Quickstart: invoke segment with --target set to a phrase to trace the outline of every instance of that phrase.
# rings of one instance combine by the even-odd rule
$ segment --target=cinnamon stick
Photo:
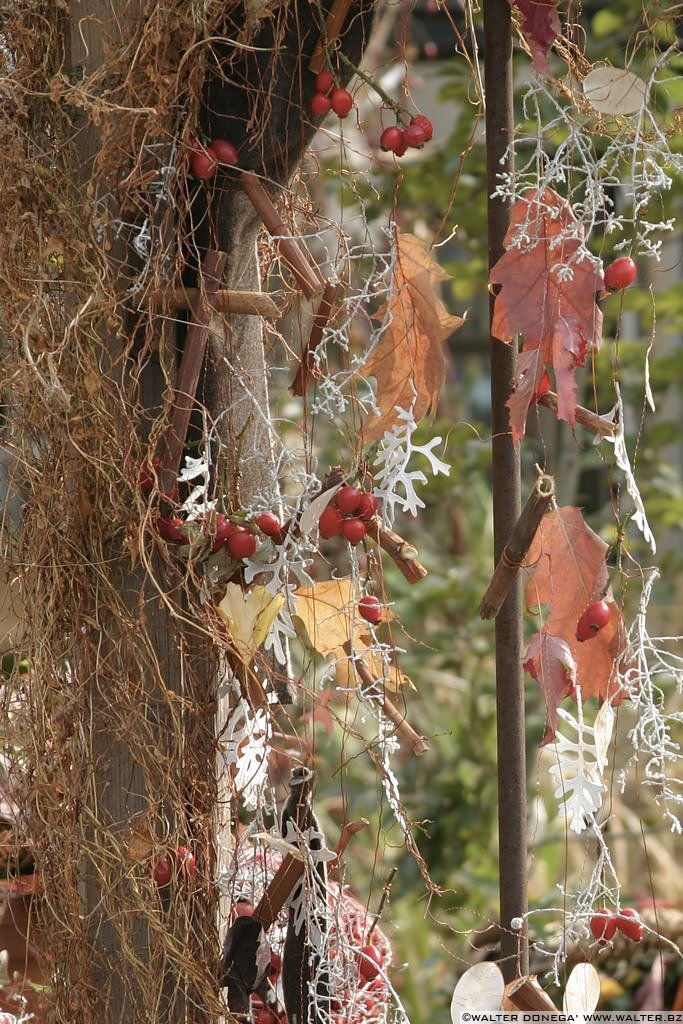
[[[327,17],[324,30],[311,58],[308,69],[315,75],[326,67],[326,50],[334,48],[341,34],[352,0],[334,0]]]
[[[540,987],[535,976],[527,975],[513,980],[505,987],[502,1006],[504,1010],[541,1011],[547,1010],[559,1012],[557,1008],[545,991]]]
[[[284,293],[277,294],[261,292],[221,289],[204,295],[196,288],[175,288],[169,293],[151,293],[148,302],[153,303],[168,299],[171,310],[188,309],[195,300],[203,298],[211,308],[227,315],[235,314],[271,317],[280,317],[286,308],[286,303]]]
[[[273,924],[298,881],[304,873],[305,863],[303,859],[299,859],[287,854],[272,879],[254,911],[253,917],[260,922],[265,931]]]
[[[190,321],[178,373],[170,422],[163,439],[160,454],[159,479],[161,494],[173,493],[177,478],[208,340],[211,310],[204,298],[218,291],[227,261],[227,254],[213,250],[206,250],[202,264],[199,287],[190,301]]]
[[[575,406],[575,417],[576,421],[591,431],[603,437],[611,437],[616,435],[619,427],[611,419],[597,414],[581,406]],[[556,411],[558,407],[558,397],[556,393],[550,391],[538,399],[540,404]]]
[[[395,727],[397,734],[403,742],[410,747],[415,755],[420,756],[431,748],[427,738],[417,733],[408,722],[405,715],[383,694],[382,701],[382,711]],[[362,658],[354,653],[351,641],[347,641],[342,647],[351,661],[363,686],[369,689],[375,687],[375,680]]]
[[[289,267],[304,295],[310,299],[322,290],[323,285],[316,271],[312,268],[295,239],[288,237],[279,237],[289,235],[288,230],[277,211],[259,177],[249,171],[241,171],[240,182],[247,196],[269,232],[275,239],[280,254]]]
[[[381,525],[378,519],[374,519],[367,523],[368,533],[392,559],[406,580],[412,584],[417,583],[428,575],[428,570],[418,561],[418,551],[392,530]]]
[[[529,549],[544,515],[550,506],[554,496],[554,479],[546,474],[540,474],[537,478],[508,543],[503,550],[486,591],[481,602],[479,611],[482,619],[486,620],[496,617],[503,603]]]
[[[309,337],[301,358],[297,373],[290,387],[290,391],[296,396],[304,396],[310,376],[317,380],[322,376],[313,359],[313,355],[322,340],[324,330],[330,319],[340,285],[327,280],[314,317]]]

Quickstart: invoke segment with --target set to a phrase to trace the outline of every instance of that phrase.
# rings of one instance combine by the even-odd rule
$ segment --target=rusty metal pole
[[[521,582],[519,578],[513,585],[495,621],[495,648],[497,703],[499,869],[501,941],[501,967],[506,981],[528,971],[528,947],[526,931],[513,932],[510,923],[527,910],[527,821],[524,692],[522,661],[523,628]],[[484,0],[484,52],[485,74],[489,266],[493,265],[503,252],[503,241],[509,220],[508,204],[497,198],[491,198],[501,171],[512,171],[512,157],[508,150],[513,130],[513,99],[511,9],[508,0]],[[493,487],[494,557],[496,563],[514,528],[521,511],[519,452],[512,443],[506,404],[516,369],[516,348],[491,338],[490,355],[492,410],[492,471]]]

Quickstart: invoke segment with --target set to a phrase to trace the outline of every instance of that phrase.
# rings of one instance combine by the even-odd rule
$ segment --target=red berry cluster
[[[323,70],[317,74],[315,81],[316,92],[311,100],[310,109],[313,116],[318,118],[322,117],[331,110],[341,119],[346,118],[353,106],[353,97],[347,90],[336,86],[334,76],[330,70]]]
[[[153,872],[153,878],[158,888],[166,887],[174,877],[179,876],[187,879],[195,876],[197,870],[195,857],[185,845],[180,845],[169,854],[164,854],[155,861]]]
[[[243,560],[253,556],[258,546],[258,538],[254,531],[247,526],[234,524],[224,513],[217,513],[205,527],[205,534],[211,546],[212,555],[225,548],[234,560]],[[192,526],[179,517],[159,517],[156,522],[157,533],[168,543],[189,544]],[[281,543],[284,537],[284,529],[275,515],[268,512],[256,517],[255,524],[264,535],[272,538],[276,543]]]
[[[206,180],[214,177],[219,165],[233,166],[238,162],[238,151],[232,143],[223,139],[213,139],[208,146],[204,146],[197,139],[193,139],[189,142],[192,153],[190,160],[190,167],[193,175],[198,178]]]
[[[629,939],[637,943],[643,938],[644,930],[644,925],[637,911],[629,907],[625,907],[617,914],[605,908],[593,915],[590,921],[590,929],[596,941],[605,943],[610,941],[618,930]]]
[[[582,642],[592,638],[605,627],[610,620],[611,616],[610,607],[606,601],[601,600],[592,603],[583,613],[580,617],[577,623],[576,634],[576,639]]]
[[[433,133],[433,125],[429,118],[422,114],[418,114],[412,118],[409,124],[405,127],[399,124],[384,129],[380,138],[380,147],[385,151],[392,152],[397,156],[402,156],[408,148],[422,148],[424,144],[432,139]]]
[[[321,537],[328,539],[341,534],[353,545],[360,543],[366,535],[367,529],[365,524],[375,516],[378,508],[378,499],[371,493],[362,491],[355,487],[346,485],[340,488],[332,502],[323,511],[318,524]]]

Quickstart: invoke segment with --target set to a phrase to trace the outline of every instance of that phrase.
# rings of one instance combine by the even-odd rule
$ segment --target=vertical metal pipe
[[[506,980],[528,971],[528,949],[526,932],[511,932],[510,922],[527,910],[527,824],[524,691],[522,663],[522,605],[521,582],[517,580],[495,620],[495,644],[497,707],[499,866],[501,941],[501,967]],[[511,8],[508,0],[483,0],[485,76],[489,266],[493,265],[503,252],[503,241],[509,220],[509,209],[505,202],[492,197],[500,171],[512,170],[513,161],[508,149],[513,130],[513,102]],[[495,562],[508,540],[521,511],[519,454],[511,440],[506,402],[514,379],[517,355],[515,346],[504,344],[492,338],[490,344],[492,415],[492,465]]]

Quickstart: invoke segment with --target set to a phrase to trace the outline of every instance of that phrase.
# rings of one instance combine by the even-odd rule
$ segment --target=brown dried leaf
[[[392,298],[375,316],[386,325],[381,339],[362,369],[363,376],[375,378],[377,385],[376,401],[381,413],[370,418],[363,429],[364,442],[379,439],[398,422],[397,408],[411,410],[416,421],[434,411],[443,385],[445,373],[443,342],[464,323],[464,318],[450,314],[439,297],[436,286],[449,277],[432,258],[423,243],[415,236],[397,232],[397,256],[392,287]]]

